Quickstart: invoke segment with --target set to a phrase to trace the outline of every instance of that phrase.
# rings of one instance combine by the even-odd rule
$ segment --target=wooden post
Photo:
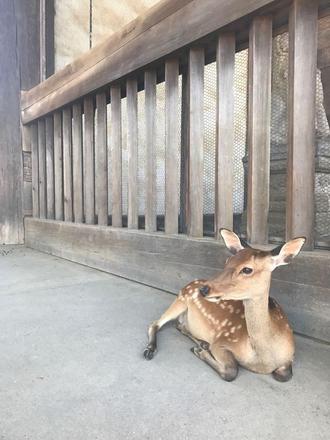
[[[145,107],[146,129],[146,162],[145,166],[146,186],[146,199],[145,222],[145,228],[146,232],[153,232],[157,230],[156,217],[156,154],[155,150],[156,142],[156,74],[155,70],[149,70],[145,72]]]
[[[39,172],[39,214],[40,218],[45,219],[46,217],[46,208],[47,204],[46,197],[46,142],[45,125],[45,121],[42,119],[38,121],[38,150]]]
[[[189,56],[189,102],[190,106],[189,121],[189,214],[189,235],[195,237],[199,237],[203,236],[203,155],[204,127],[203,116],[204,72],[204,48],[195,47],[190,49]]]
[[[87,224],[95,224],[95,189],[94,156],[94,104],[92,95],[84,98],[84,114],[85,118],[84,131],[84,197],[85,219]]]
[[[127,140],[128,162],[128,229],[138,229],[138,188],[137,171],[138,149],[138,132],[137,109],[137,83],[136,79],[129,79],[127,82]]]
[[[122,139],[121,116],[121,91],[119,85],[113,85],[110,90],[111,98],[111,123],[110,127],[111,145],[111,164],[112,186],[112,226],[117,227],[122,227]]]
[[[53,120],[53,116],[47,116],[46,119],[46,171],[47,193],[46,191],[47,199],[47,219],[55,219],[55,203],[54,172],[54,141]]]
[[[287,200],[286,235],[288,239],[298,236],[306,236],[305,249],[312,249],[314,241],[314,210],[315,138],[315,101],[316,79],[317,45],[317,30],[318,0],[294,0],[291,8],[289,20],[289,91],[288,110],[289,116],[287,190]]]
[[[38,218],[39,216],[39,170],[38,147],[38,127],[37,122],[31,124],[30,128],[31,132],[31,141],[32,163],[32,203],[33,217]]]
[[[96,203],[98,220],[98,224],[103,225],[108,225],[108,181],[107,146],[107,109],[106,96],[105,92],[99,92],[96,97],[97,121],[96,120],[97,142],[95,154],[96,158],[96,175],[95,179],[96,193]]]
[[[60,111],[59,111],[54,114],[54,169],[55,191],[55,219],[60,221],[64,219],[63,204],[63,159],[62,136],[62,115]]]
[[[231,230],[233,227],[233,156],[234,134],[234,78],[235,56],[235,34],[221,34],[218,39],[217,54],[217,114],[216,137],[216,190],[215,237],[220,238],[219,228],[226,228]]]
[[[268,242],[269,185],[270,167],[270,127],[271,105],[271,70],[272,48],[272,21],[270,17],[261,16],[254,18],[250,29],[249,50],[249,73],[248,77],[249,85],[248,118],[248,190],[247,213],[247,228],[248,240],[252,243],[264,244]]]
[[[73,221],[73,204],[72,181],[72,112],[71,107],[68,107],[63,110],[63,167],[64,201],[64,220],[71,222]]]
[[[83,200],[83,156],[82,127],[82,107],[81,102],[73,104],[72,137],[72,148],[73,170],[73,207],[74,221],[78,223],[82,223],[84,219]]]
[[[165,233],[170,234],[178,233],[179,196],[179,181],[178,158],[178,154],[180,142],[179,133],[179,117],[178,113],[179,93],[178,83],[179,69],[178,59],[174,58],[166,61],[165,66],[165,151]]]

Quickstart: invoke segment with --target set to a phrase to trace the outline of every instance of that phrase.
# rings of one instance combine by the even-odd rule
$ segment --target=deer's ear
[[[273,269],[279,266],[289,264],[293,258],[297,256],[301,250],[306,240],[305,237],[299,237],[289,241],[283,245],[279,246],[271,251],[273,265]]]
[[[220,228],[220,233],[228,250],[233,254],[235,254],[241,250],[249,246],[245,241],[241,239],[233,232],[227,229],[223,228],[221,230]]]

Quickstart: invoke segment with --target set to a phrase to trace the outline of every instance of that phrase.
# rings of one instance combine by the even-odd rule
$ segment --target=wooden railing
[[[165,80],[166,119],[165,152],[165,234],[175,234],[186,230],[189,237],[203,237],[203,78],[205,63],[217,60],[217,82],[216,187],[215,232],[221,227],[233,228],[233,178],[234,98],[233,87],[235,51],[249,46],[248,167],[247,237],[252,243],[268,243],[269,176],[270,170],[270,123],[272,56],[272,40],[274,35],[287,29],[289,33],[289,94],[288,107],[289,119],[287,187],[287,237],[303,235],[307,237],[307,249],[313,249],[314,195],[314,126],[318,12],[328,2],[313,0],[272,1],[268,0],[179,0],[168,0],[153,8],[146,16],[137,20],[36,87],[22,93],[22,120],[31,132],[33,195],[33,217],[38,218],[121,228],[123,224],[122,201],[122,141],[121,114],[122,98],[127,97],[128,201],[127,227],[131,229],[138,229],[138,118],[137,95],[139,90],[145,90],[146,174],[145,232],[152,233],[156,231],[155,193],[156,189],[154,156],[156,120],[156,83]],[[185,153],[181,168],[181,177],[177,174],[175,150],[180,140],[176,112],[179,98],[178,77],[182,74],[182,149]],[[180,199],[178,189],[180,181],[188,196]],[[108,180],[108,159],[111,155],[111,186]],[[179,227],[179,211],[184,218],[184,227]],[[107,106],[111,106],[111,121],[107,121]],[[109,186],[112,210],[108,210]]]

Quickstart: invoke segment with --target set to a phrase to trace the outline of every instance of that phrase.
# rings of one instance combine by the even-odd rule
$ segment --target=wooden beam
[[[38,127],[37,123],[33,123],[30,127],[31,133],[31,141],[32,163],[32,203],[33,217],[39,217],[39,170],[38,147]]]
[[[178,59],[174,58],[166,60],[165,65],[165,233],[170,234],[178,233],[179,196],[179,178],[178,157],[180,141],[178,105],[179,105],[179,89],[178,85],[179,67]]]
[[[64,220],[63,197],[63,157],[62,134],[62,112],[56,112],[54,115],[54,169],[55,191],[55,220]]]
[[[45,125],[45,121],[42,119],[38,121],[38,151],[39,173],[39,217],[45,220],[46,216],[46,209],[47,205],[46,194],[46,142]]]
[[[145,221],[145,228],[146,232],[153,232],[157,230],[156,217],[156,97],[156,74],[155,70],[147,70],[145,73],[145,109],[146,137],[145,141],[146,147],[146,161],[145,165],[146,187],[146,198]]]
[[[166,56],[179,49],[263,7],[268,6],[274,8],[274,2],[270,0],[233,0],[229,2],[225,0],[167,0],[152,8],[145,16],[130,23],[121,31],[108,39],[102,44],[80,58],[40,86],[22,95],[23,122],[26,123],[94,91],[159,59]]]
[[[217,274],[222,269],[229,254],[225,247],[215,240],[206,238],[192,239],[180,234],[167,236],[163,233],[155,233],[117,228],[26,218],[25,225],[27,246],[64,258],[171,292],[176,293],[186,284],[195,278],[207,279]],[[329,270],[330,258],[329,252],[302,252],[292,265],[282,267],[274,271],[271,294],[281,303],[296,331],[318,338],[330,341],[330,274]]]
[[[63,178],[64,200],[64,221],[73,222],[73,199],[72,176],[72,111],[71,107],[68,107],[63,110]]]
[[[46,175],[47,189],[46,193],[47,199],[47,219],[55,219],[55,196],[54,173],[54,137],[53,116],[48,116],[45,123],[46,125]]]
[[[103,225],[108,225],[108,170],[107,147],[107,98],[105,92],[99,92],[96,97],[96,109],[97,113],[96,126],[96,135],[97,143],[95,146],[96,175],[95,180],[95,185],[96,203],[98,220],[98,224]]]
[[[216,136],[216,192],[215,235],[219,240],[220,236],[219,228],[233,229],[233,157],[234,135],[234,79],[235,57],[235,35],[230,33],[219,35],[217,50],[217,115]]]
[[[189,103],[190,107],[189,122],[189,209],[189,235],[195,237],[199,237],[203,236],[203,159],[204,137],[204,110],[203,106],[204,86],[204,48],[196,47],[189,50]]]
[[[94,104],[92,96],[89,96],[84,99],[84,153],[83,157],[84,163],[84,198],[85,220],[86,223],[91,224],[95,224],[95,189],[94,156]]]
[[[315,141],[315,102],[316,80],[317,46],[317,20],[318,4],[317,0],[294,0],[291,8],[289,20],[289,75],[288,112],[289,116],[288,139],[287,201],[286,216],[286,231],[287,239],[299,236],[305,236],[307,240],[304,249],[312,249],[314,241],[314,205]]]
[[[74,221],[78,223],[82,223],[84,219],[83,194],[83,148],[82,125],[82,106],[81,102],[73,104],[72,137],[72,148],[73,170],[73,209]]]
[[[138,181],[137,177],[138,155],[138,131],[137,108],[137,83],[136,79],[129,79],[127,82],[127,141],[128,163],[128,229],[138,229]]]
[[[248,188],[247,215],[247,228],[248,240],[252,243],[264,244],[268,242],[269,185],[270,171],[270,127],[271,105],[271,70],[272,48],[272,18],[262,16],[254,18],[250,30],[248,88],[249,86],[248,115]]]
[[[121,93],[120,86],[114,85],[110,87],[111,103],[111,119],[110,128],[111,160],[111,171],[112,179],[111,183],[112,189],[112,226],[118,227],[122,227],[122,139],[121,116]]]

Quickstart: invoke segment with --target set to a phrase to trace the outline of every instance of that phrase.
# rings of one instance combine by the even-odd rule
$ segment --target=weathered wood
[[[216,137],[216,188],[215,236],[220,238],[219,228],[233,229],[233,157],[234,135],[234,78],[235,56],[235,34],[228,33],[219,36],[217,50],[217,114]]]
[[[38,120],[38,152],[39,174],[39,217],[45,220],[46,216],[46,209],[47,205],[46,196],[46,143],[45,124],[45,120]]]
[[[82,127],[82,106],[80,102],[73,104],[72,136],[72,149],[73,171],[73,214],[75,222],[82,223],[84,219],[83,200],[83,150]]]
[[[178,233],[179,196],[179,181],[178,156],[180,141],[178,108],[179,102],[179,89],[178,85],[179,65],[177,58],[166,60],[165,65],[165,152],[165,233],[172,234]]]
[[[138,155],[138,132],[137,109],[137,83],[136,79],[127,79],[127,141],[128,163],[128,229],[138,229],[138,181],[137,177]]]
[[[54,139],[53,120],[53,116],[48,116],[45,121],[46,125],[46,177],[47,189],[46,193],[47,199],[47,219],[55,219],[55,197],[54,174]]]
[[[25,221],[27,246],[108,272],[175,293],[187,283],[196,278],[207,278],[216,274],[224,265],[229,253],[218,241],[211,239],[189,239],[181,235],[166,236],[162,233],[151,233],[108,227],[84,225],[27,218]],[[330,274],[328,270],[330,258],[327,252],[302,252],[290,266],[277,269],[273,275],[272,295],[280,299],[280,303],[288,314],[296,331],[325,340],[330,341]],[[316,270],[316,275],[308,278],[307,273],[313,274]]]
[[[129,24],[124,30],[108,39],[104,44],[85,55],[44,84],[22,96],[23,119],[25,123],[66,104],[138,69],[185,46],[262,7],[269,5],[274,8],[273,0],[233,0],[229,2],[225,0],[205,0],[201,2],[197,0],[169,0],[154,8],[142,18],[140,17],[135,21]]]
[[[96,132],[97,144],[95,148],[96,165],[95,166],[96,170],[95,185],[96,203],[98,220],[98,224],[103,225],[108,225],[108,181],[107,136],[107,105],[105,92],[97,93],[96,100],[97,119],[96,122]]]
[[[157,230],[156,219],[156,153],[155,149],[156,143],[156,72],[153,70],[147,70],[144,77],[145,85],[145,115],[146,131],[145,129],[146,137],[145,141],[146,147],[146,161],[145,165],[146,187],[146,197],[145,220],[145,228],[146,232],[153,232]]]
[[[22,138],[23,172],[23,216],[33,216],[32,203],[32,168],[31,145],[31,137],[30,126],[26,125],[21,127],[22,129]]]
[[[71,107],[68,107],[63,110],[63,178],[64,200],[64,220],[71,222],[73,221],[73,201],[72,178],[72,111]]]
[[[55,220],[64,220],[63,199],[63,158],[62,135],[62,113],[57,111],[54,115],[54,170],[55,192]]]
[[[94,160],[94,106],[93,97],[89,96],[84,99],[84,153],[83,157],[84,165],[84,198],[85,220],[86,223],[91,224],[95,224],[95,176],[94,169],[95,165]]]
[[[315,103],[317,48],[317,14],[318,4],[317,0],[294,0],[291,8],[289,20],[289,82],[288,105],[289,122],[288,133],[288,160],[287,183],[286,230],[287,238],[297,236],[305,236],[307,240],[305,245],[305,249],[312,249],[314,240],[314,178],[315,168],[314,164],[315,150]]]
[[[189,235],[195,237],[199,237],[203,236],[203,170],[204,116],[203,101],[204,89],[204,49],[199,47],[189,49],[189,104],[190,108],[189,121],[189,231]]]
[[[122,227],[122,139],[121,116],[121,95],[120,86],[114,85],[110,87],[111,101],[111,123],[110,127],[111,159],[112,191],[112,226],[118,227]]]
[[[33,123],[30,127],[31,133],[31,141],[32,163],[32,195],[33,217],[39,217],[39,170],[38,147],[38,127],[37,123]]]
[[[261,16],[255,18],[250,27],[249,50],[249,63],[248,86],[249,90],[248,109],[248,190],[247,213],[247,228],[248,240],[252,243],[268,243],[269,184],[270,174],[270,126],[271,104],[271,70],[272,48],[272,18]]]

